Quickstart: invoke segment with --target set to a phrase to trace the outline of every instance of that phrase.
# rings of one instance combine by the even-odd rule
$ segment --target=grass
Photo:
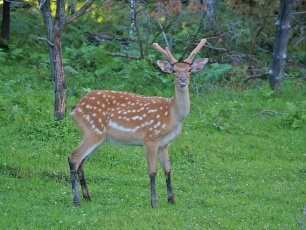
[[[165,179],[160,166],[157,180],[158,210],[151,209],[149,183],[144,151],[141,147],[123,147],[104,144],[89,160],[85,168],[92,199],[90,203],[82,201],[82,206],[77,208],[72,205],[72,195],[67,157],[79,145],[80,135],[69,117],[59,123],[52,118],[53,103],[52,84],[49,80],[37,79],[35,71],[21,67],[0,70],[0,117],[1,121],[0,132],[1,155],[0,160],[0,204],[1,210],[0,229],[161,229],[300,229],[294,218],[294,212],[300,217],[300,210],[305,202],[306,184],[305,155],[306,131],[305,84],[293,79],[287,79],[283,90],[277,93],[271,92],[267,86],[247,86],[246,91],[238,91],[233,88],[220,86],[195,98],[191,88],[191,111],[183,126],[182,133],[172,144],[170,148],[174,191],[176,202],[175,206],[167,204]],[[69,98],[68,105],[72,106],[80,97],[74,95],[68,88]],[[80,79],[70,78],[68,86],[72,90]],[[282,114],[267,114],[259,115],[264,110],[273,110]],[[93,89],[97,85],[93,82]]]

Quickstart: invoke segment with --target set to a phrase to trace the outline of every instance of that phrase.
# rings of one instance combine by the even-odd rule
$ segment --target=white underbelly
[[[118,139],[110,137],[109,138],[108,136],[106,140],[111,143],[117,145],[132,146],[142,146],[143,144],[144,143],[140,140],[130,140]]]

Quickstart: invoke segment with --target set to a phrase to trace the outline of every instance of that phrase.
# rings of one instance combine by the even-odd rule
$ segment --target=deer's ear
[[[191,72],[195,72],[200,71],[203,67],[208,61],[210,59],[205,58],[202,58],[195,60],[191,66]]]
[[[165,72],[168,73],[172,73],[172,65],[167,61],[158,60],[157,63],[160,69]]]

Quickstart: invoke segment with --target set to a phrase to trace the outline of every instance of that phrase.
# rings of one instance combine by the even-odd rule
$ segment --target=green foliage
[[[6,59],[6,54],[3,49],[0,48],[0,63],[3,62],[3,64]]]
[[[219,82],[219,83],[224,81],[226,76],[226,74],[231,68],[232,70],[232,66],[228,64],[211,63],[213,64],[209,65],[207,70],[205,73],[206,76],[205,79],[208,82],[215,83]]]
[[[226,78],[230,78],[229,75],[233,68],[231,65],[227,64],[211,63],[213,64],[206,64],[203,70],[199,72],[195,73],[192,74],[191,81],[191,89],[195,88],[196,91],[198,95],[199,95],[201,91],[205,90],[210,90],[215,87],[226,82]]]
[[[306,101],[301,101],[303,102],[298,102],[294,103],[290,102],[286,102],[287,114],[287,115],[284,119],[285,124],[293,128],[303,128],[306,124]]]

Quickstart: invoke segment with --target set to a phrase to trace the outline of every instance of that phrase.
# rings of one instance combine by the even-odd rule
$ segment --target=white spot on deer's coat
[[[135,116],[130,119],[134,120],[142,120],[143,118],[139,116]]]
[[[152,109],[154,110],[148,110],[148,113],[152,113],[157,111],[157,109]]]
[[[122,132],[136,132],[140,127],[141,126],[137,126],[133,129],[129,128],[127,128],[116,123],[112,121],[111,122],[110,120],[108,125],[113,128]]]
[[[98,134],[102,135],[103,133],[97,128],[95,128],[95,132]]]
[[[78,111],[80,112],[84,111],[80,108],[78,108]]]
[[[158,121],[156,125],[154,125],[154,128],[158,128],[156,127],[160,126],[161,123],[159,122]]]

